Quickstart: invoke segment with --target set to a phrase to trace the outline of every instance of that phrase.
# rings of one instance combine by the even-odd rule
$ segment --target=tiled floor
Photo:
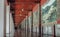
[[[31,34],[29,31],[28,33],[22,30],[19,30],[14,33],[14,37],[38,37],[36,34],[37,33],[33,33],[33,36],[31,36]]]
[[[36,33],[33,33],[33,36],[31,36],[31,33],[29,32],[27,33],[23,30],[16,30],[13,37],[37,37],[40,36]],[[42,37],[55,37],[52,35],[42,35]],[[5,36],[8,37],[9,37],[9,36]],[[56,36],[59,37],[60,37],[60,36]],[[11,37],[12,36],[10,36],[10,37]]]
[[[33,36],[31,36],[31,33],[29,31],[26,36],[26,33],[26,32],[22,30],[19,30],[15,32],[15,36],[13,37],[34,37],[38,37],[38,34],[37,33],[33,33]],[[42,37],[53,37],[55,36],[49,35],[42,35]]]

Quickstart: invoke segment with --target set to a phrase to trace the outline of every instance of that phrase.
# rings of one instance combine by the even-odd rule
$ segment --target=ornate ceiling
[[[10,2],[10,7],[11,5],[10,9],[12,13],[14,21],[14,22],[17,26],[27,15],[28,17],[28,13],[34,9],[32,8],[36,6],[35,5],[41,2],[41,6],[42,5],[47,1],[45,0],[10,0],[7,2]]]

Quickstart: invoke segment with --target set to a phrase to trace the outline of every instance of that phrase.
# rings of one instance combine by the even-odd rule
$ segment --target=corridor
[[[59,4],[60,0],[7,0],[3,2],[5,3],[4,6],[4,37],[60,37],[60,2]],[[1,34],[0,36],[1,37]]]

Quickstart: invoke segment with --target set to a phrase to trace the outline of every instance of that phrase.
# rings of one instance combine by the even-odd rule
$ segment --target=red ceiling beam
[[[18,24],[21,23],[22,20],[27,17],[26,16],[28,16],[29,11],[32,11],[33,7],[38,3],[39,3],[39,1],[37,3],[36,0],[33,1],[32,0],[29,0],[29,2],[27,2],[28,0],[26,1],[23,0],[23,1],[17,0],[15,1],[15,3],[13,3],[14,5],[13,6],[15,7],[15,15],[18,15],[18,16],[15,16],[14,20],[15,19],[15,23],[18,23]],[[24,8],[24,11],[22,11],[22,8]],[[19,14],[22,14],[22,16],[19,16]],[[23,1],[24,1],[24,2]]]

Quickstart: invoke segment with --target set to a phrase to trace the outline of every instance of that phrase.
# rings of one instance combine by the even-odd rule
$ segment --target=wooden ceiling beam
[[[12,1],[12,2],[9,3],[18,4],[37,4],[41,2],[39,1],[23,1],[19,2],[21,1],[17,2]]]
[[[14,0],[7,0],[8,3],[14,3],[16,1]]]

